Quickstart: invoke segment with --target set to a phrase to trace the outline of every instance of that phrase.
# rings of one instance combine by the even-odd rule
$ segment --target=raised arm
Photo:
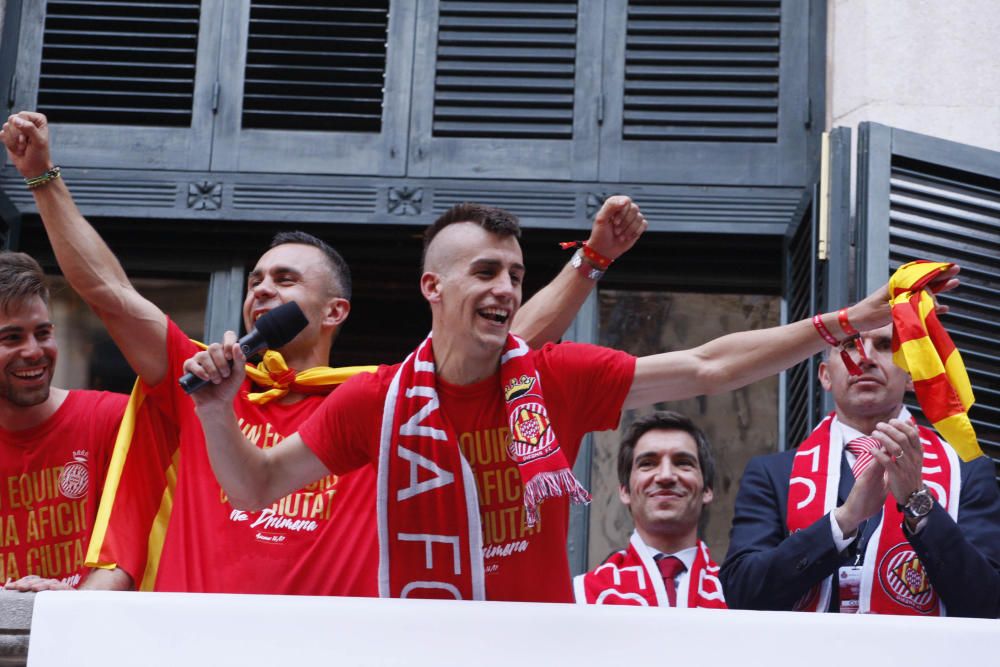
[[[512,324],[512,332],[524,338],[532,348],[537,348],[548,342],[557,341],[564,334],[584,302],[596,286],[596,280],[588,277],[568,262],[556,277],[520,308]],[[608,198],[595,216],[587,245],[602,256],[613,261],[630,249],[649,226],[638,207],[629,197],[620,195]]]
[[[809,319],[777,327],[729,334],[692,349],[647,356],[637,359],[634,382],[625,402],[625,408],[641,407],[662,401],[676,400],[731,391],[784,370],[820,351],[827,345]],[[847,310],[848,321],[858,331],[868,331],[888,324],[891,320],[887,284]],[[932,282],[929,287],[935,292],[953,289],[959,282],[953,277],[959,272],[956,265]],[[840,328],[837,312],[822,314],[823,325],[838,339],[847,338],[847,333]]]
[[[296,432],[272,448],[261,449],[246,439],[239,427],[233,408],[233,401],[245,375],[245,358],[236,340],[236,334],[230,331],[226,333],[223,344],[213,344],[184,363],[184,370],[211,382],[191,395],[204,431],[209,459],[216,477],[234,508],[253,511],[269,506],[275,501],[328,474],[328,470]]]
[[[133,287],[118,260],[87,220],[82,216],[62,178],[55,178],[31,190],[61,270],[72,287],[98,315],[133,369],[149,384],[157,384],[167,373],[166,343],[166,316],[159,308],[139,294]],[[32,112],[20,112],[9,117],[0,134],[12,163],[25,178],[36,178],[54,168],[49,149],[49,129],[45,115]]]

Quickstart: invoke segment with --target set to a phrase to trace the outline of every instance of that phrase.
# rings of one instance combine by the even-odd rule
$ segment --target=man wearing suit
[[[755,458],[747,465],[737,498],[729,551],[720,572],[728,603],[732,608],[993,617],[1000,615],[1000,496],[990,460],[984,456],[965,464],[932,430],[916,426],[901,401],[912,384],[904,371],[892,363],[891,325],[860,336],[866,355],[851,352],[862,373],[851,376],[839,355],[828,354],[819,368],[820,384],[832,394],[836,408],[796,450]]]

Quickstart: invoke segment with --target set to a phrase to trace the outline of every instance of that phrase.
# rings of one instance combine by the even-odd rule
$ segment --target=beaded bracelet
[[[31,178],[25,178],[24,181],[28,189],[35,189],[41,187],[53,180],[60,177],[61,169],[58,165],[38,176]]]

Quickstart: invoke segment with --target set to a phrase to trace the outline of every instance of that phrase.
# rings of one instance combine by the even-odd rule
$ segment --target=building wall
[[[1000,17],[1000,4],[992,0],[954,0],[946,3],[933,0],[830,0],[828,10],[827,127],[845,126],[855,128],[859,122],[870,121],[1000,151],[1000,41],[995,36]]]

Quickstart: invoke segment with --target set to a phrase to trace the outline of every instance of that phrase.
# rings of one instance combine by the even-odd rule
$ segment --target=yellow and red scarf
[[[918,260],[901,266],[890,279],[889,286],[893,328],[892,347],[894,363],[910,374],[918,401],[926,417],[955,449],[964,461],[969,461],[983,454],[967,413],[974,400],[971,385],[959,352],[937,317],[933,299],[924,289],[930,281],[954,265],[947,263]]]
[[[86,566],[107,569],[120,567],[134,577],[136,591],[154,591],[161,556],[172,509],[180,456],[180,436],[174,418],[147,404],[141,380],[136,380],[117,437],[86,557]],[[263,392],[242,394],[252,402],[262,404],[286,394],[291,390],[303,393],[327,393],[357,373],[375,371],[375,365],[337,368],[317,367],[298,373],[288,367],[280,353],[268,350],[259,366],[247,365],[247,373],[254,383],[269,390]],[[133,543],[137,535],[145,535],[145,545]],[[108,531],[112,522],[126,529]],[[200,348],[205,349],[203,342],[191,341]],[[138,454],[129,456],[134,444]]]

